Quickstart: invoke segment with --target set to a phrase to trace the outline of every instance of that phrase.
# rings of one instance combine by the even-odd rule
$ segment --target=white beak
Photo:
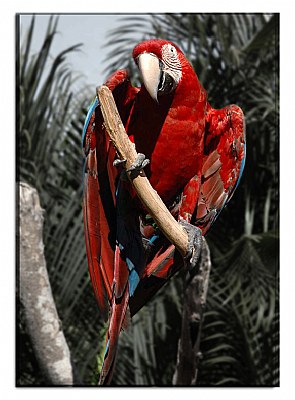
[[[157,95],[160,78],[160,72],[159,59],[155,55],[148,53],[141,53],[138,58],[138,65],[142,80],[145,87],[148,92],[153,99],[158,102]]]

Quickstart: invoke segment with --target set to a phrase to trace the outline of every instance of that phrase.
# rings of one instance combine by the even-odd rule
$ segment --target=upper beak
[[[159,59],[154,55],[150,53],[143,53],[138,56],[138,65],[142,80],[145,87],[148,92],[153,99],[158,102],[157,96],[158,88],[160,80],[161,72],[159,64]]]

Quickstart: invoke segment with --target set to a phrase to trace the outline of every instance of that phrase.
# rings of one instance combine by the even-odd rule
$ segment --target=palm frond
[[[82,200],[82,165],[81,134],[85,116],[87,99],[85,91],[73,93],[73,82],[75,78],[71,72],[71,67],[66,62],[68,53],[79,50],[80,45],[73,45],[61,52],[55,57],[51,57],[51,49],[56,33],[58,18],[50,17],[44,40],[39,52],[31,55],[31,44],[34,34],[34,18],[32,18],[27,37],[19,50],[18,59],[18,85],[19,169],[18,179],[30,182],[38,190],[45,213],[44,236],[46,261],[54,296],[65,334],[70,346],[72,358],[78,367],[82,379],[87,383],[91,382],[97,351],[103,347],[103,327],[89,281],[84,240],[81,204]],[[29,362],[24,362],[19,381],[26,382],[28,373],[33,368]],[[22,324],[20,329],[26,340],[23,350],[25,354],[30,354],[30,344],[25,333],[25,328]],[[31,382],[36,385],[42,384],[39,374],[32,373]],[[97,346],[92,345],[97,339]]]
[[[210,382],[214,385],[247,386],[272,386],[277,384],[278,378],[278,372],[274,367],[277,363],[277,350],[273,349],[278,345],[276,334],[278,330],[278,323],[277,319],[279,294],[276,289],[278,261],[278,236],[274,233],[265,233],[265,234],[246,236],[242,238],[220,259],[213,260],[219,268],[213,270],[210,283],[207,309],[201,346],[203,353],[203,360],[200,367],[199,384],[204,386]]]

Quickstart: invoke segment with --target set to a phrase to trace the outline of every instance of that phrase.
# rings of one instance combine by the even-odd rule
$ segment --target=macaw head
[[[133,51],[133,58],[139,69],[142,81],[149,95],[156,101],[158,101],[158,96],[166,95],[175,91],[181,81],[183,76],[184,68],[191,65],[189,63],[179,48],[171,42],[164,40],[159,40],[153,39],[141,43],[136,46]]]

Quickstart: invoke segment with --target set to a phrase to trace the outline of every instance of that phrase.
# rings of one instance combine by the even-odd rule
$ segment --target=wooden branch
[[[25,183],[21,182],[19,186],[20,214],[20,227],[19,246],[20,256],[19,279],[20,300],[24,310],[26,325],[40,368],[49,384],[54,386],[65,385],[73,385],[76,378],[76,373],[74,374],[70,356],[70,352],[62,330],[61,325],[55,305],[48,276],[44,254],[43,235],[43,211],[40,205],[39,197],[37,191]]]
[[[149,181],[142,170],[136,177],[132,177],[132,173],[127,174],[136,191],[137,195],[148,212],[152,217],[160,229],[167,238],[180,252],[183,256],[186,254],[188,246],[188,239],[187,234],[183,228],[178,224],[169,211],[158,194],[152,187]],[[130,168],[131,164],[136,160],[137,154],[134,144],[129,139],[122,122],[111,92],[106,86],[102,86],[97,89],[97,93],[100,103],[103,116],[108,134],[122,160],[126,160],[126,169]]]
[[[193,276],[190,275],[188,280],[185,283],[182,318],[181,336],[179,340],[178,347],[177,362],[175,372],[173,378],[173,385],[190,386],[196,386],[199,362],[201,358],[200,345],[203,320],[203,315],[206,303],[207,293],[211,267],[210,250],[204,237],[202,246],[201,255]]]

